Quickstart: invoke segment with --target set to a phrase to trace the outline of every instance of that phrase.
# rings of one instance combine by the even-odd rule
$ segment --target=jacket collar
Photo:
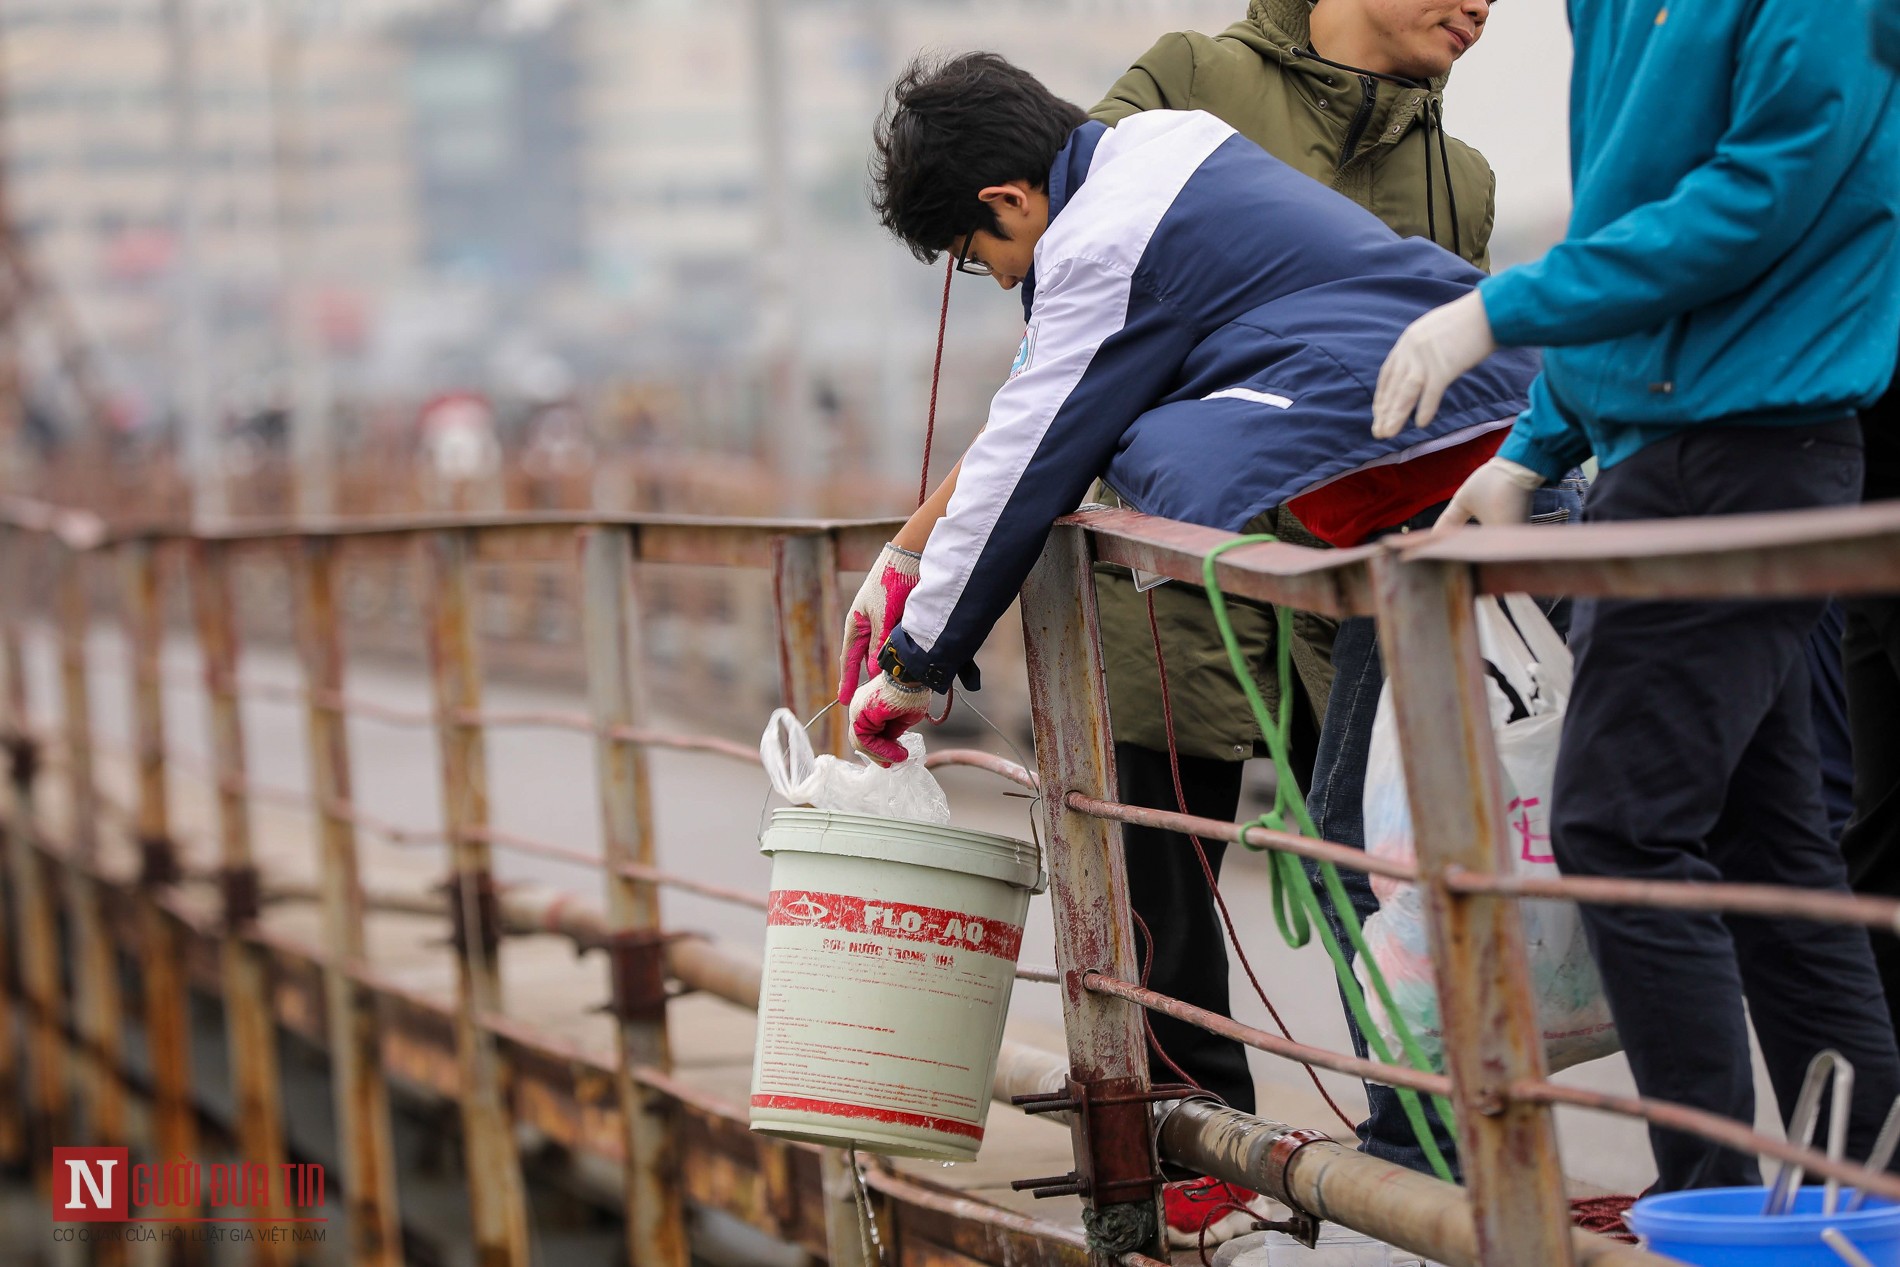
[[[1109,129],[1103,123],[1091,120],[1075,129],[1055,158],[1045,183],[1048,200],[1049,222],[1053,222],[1086,180],[1098,145]],[[1026,321],[1034,299],[1036,276],[1033,264],[1020,287]]]
[[[1256,27],[1266,42],[1286,54],[1298,55],[1311,47],[1310,19],[1314,0],[1250,0],[1247,19],[1244,24]],[[1433,78],[1425,86],[1435,93],[1443,92],[1449,74]]]
[[[1238,35],[1264,57],[1275,60],[1288,71],[1320,79],[1339,106],[1339,119],[1350,119],[1364,95],[1359,75],[1318,59],[1312,47],[1310,21],[1313,0],[1250,0],[1247,19],[1229,30],[1229,36]],[[1374,109],[1361,131],[1360,152],[1397,142],[1442,92],[1449,76],[1441,76],[1417,85],[1380,79]]]

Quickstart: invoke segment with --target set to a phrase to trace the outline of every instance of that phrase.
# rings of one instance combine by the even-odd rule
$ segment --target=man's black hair
[[[909,65],[890,90],[884,112],[874,128],[871,201],[883,225],[907,245],[915,257],[929,263],[955,239],[980,229],[1003,237],[994,212],[976,196],[984,188],[1020,179],[1040,190],[1058,152],[1087,117],[1081,109],[1053,95],[1040,81],[995,53],[974,52],[942,60],[919,57]]]

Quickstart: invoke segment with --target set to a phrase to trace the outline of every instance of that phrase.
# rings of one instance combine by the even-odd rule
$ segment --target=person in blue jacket
[[[1570,104],[1574,208],[1566,238],[1538,262],[1506,271],[1411,325],[1380,370],[1374,434],[1395,436],[1409,419],[1431,425],[1443,394],[1500,345],[1547,348],[1530,407],[1499,451],[1455,495],[1444,522],[1521,522],[1531,492],[1592,453],[1602,466],[1584,512],[1594,522],[1748,513],[1849,504],[1859,499],[1863,448],[1854,415],[1888,385],[1900,331],[1900,119],[1892,76],[1866,56],[1865,24],[1853,5],[1796,0],[1570,0],[1575,56]],[[1822,602],[1579,601],[1572,629],[1577,671],[1553,788],[1552,844],[1565,873],[1649,879],[1755,882],[1845,891],[1846,870],[1824,822],[1804,648]],[[1752,1018],[1781,1112],[1790,1113],[1808,1060],[1825,1047],[1844,1053],[1858,1070],[1846,1152],[1865,1157],[1900,1083],[1900,1063],[1865,930],[1790,920],[1585,905],[1584,922],[1640,1092],[1753,1121],[1748,1018]],[[1699,1138],[1653,1127],[1659,1190],[1759,1183],[1756,1160]]]

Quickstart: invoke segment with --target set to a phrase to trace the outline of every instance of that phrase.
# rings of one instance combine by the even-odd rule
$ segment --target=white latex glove
[[[846,616],[840,655],[838,701],[847,705],[862,683],[878,673],[876,660],[892,630],[900,624],[908,596],[918,583],[921,555],[888,543],[867,575]]]
[[[1373,434],[1381,439],[1395,436],[1416,411],[1417,426],[1425,427],[1433,420],[1445,390],[1457,379],[1498,349],[1479,292],[1474,289],[1463,297],[1423,314],[1407,327],[1393,347],[1381,369],[1373,402]]]
[[[1494,456],[1467,477],[1434,525],[1437,530],[1476,521],[1488,525],[1520,524],[1527,521],[1532,494],[1546,483],[1542,476],[1518,463]]]

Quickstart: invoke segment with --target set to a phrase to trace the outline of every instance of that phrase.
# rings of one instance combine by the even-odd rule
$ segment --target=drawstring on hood
[[[1429,124],[1426,140],[1430,141],[1430,128],[1435,125],[1437,130],[1437,143],[1440,162],[1444,176],[1452,229],[1452,242],[1450,248],[1455,255],[1463,255],[1454,182],[1452,178],[1446,135],[1442,114],[1442,101],[1436,98],[1429,98],[1425,114]],[[1428,144],[1426,158],[1428,177],[1428,203],[1431,196],[1429,190],[1430,153]],[[1430,230],[1433,242],[1437,242],[1435,224]],[[1431,219],[1430,208],[1428,204],[1428,224]]]
[[[1427,234],[1433,244],[1442,245],[1437,235],[1433,164],[1433,142],[1435,130],[1439,168],[1443,175],[1451,222],[1451,242],[1448,248],[1455,254],[1463,255],[1454,184],[1442,112],[1442,102],[1433,83],[1356,67],[1327,58],[1312,45],[1309,32],[1305,44],[1293,47],[1293,53],[1356,76],[1364,83],[1368,102],[1372,99],[1379,81],[1427,94],[1418,115],[1423,129]],[[1358,134],[1349,134],[1341,165],[1352,157]]]
[[[1443,174],[1451,224],[1451,242],[1449,248],[1454,254],[1462,255],[1462,245],[1454,182],[1452,177],[1445,129],[1442,116],[1442,104],[1437,98],[1428,98],[1420,115],[1424,128],[1425,190],[1428,233],[1430,240],[1439,245],[1436,226],[1432,145],[1434,129],[1436,130],[1438,165]]]

